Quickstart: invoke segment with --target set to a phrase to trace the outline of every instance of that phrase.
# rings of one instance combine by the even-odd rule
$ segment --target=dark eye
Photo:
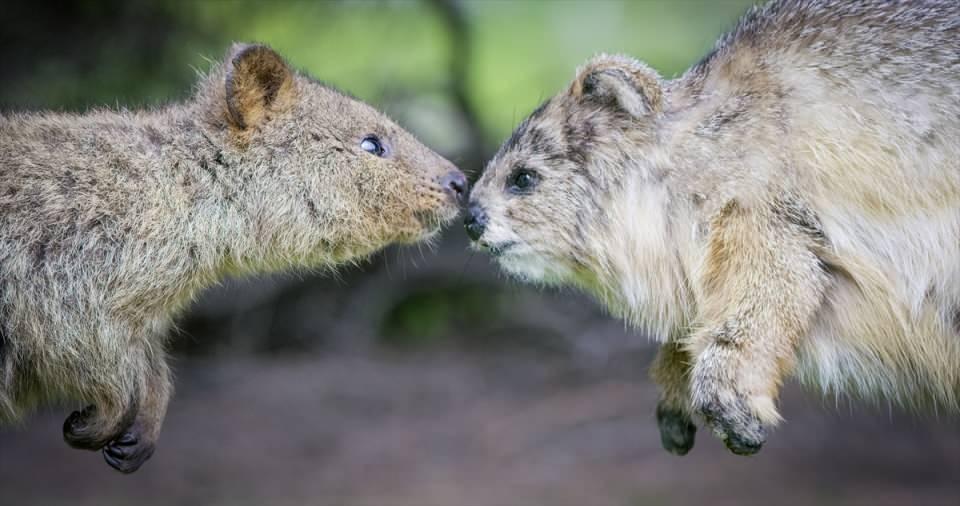
[[[508,179],[509,189],[510,191],[517,194],[525,194],[530,192],[537,183],[538,179],[536,172],[525,168],[515,169]]]
[[[378,137],[374,135],[368,135],[361,141],[360,146],[364,151],[379,157],[383,157],[385,153],[385,150],[382,143]]]

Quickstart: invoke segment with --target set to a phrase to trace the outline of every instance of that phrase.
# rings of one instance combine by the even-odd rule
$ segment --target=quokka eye
[[[538,181],[538,176],[536,172],[532,170],[524,168],[518,168],[512,172],[508,180],[508,188],[510,192],[517,194],[526,194],[533,190]]]
[[[383,157],[386,152],[380,139],[374,135],[368,135],[361,140],[360,147],[365,151],[379,157]]]

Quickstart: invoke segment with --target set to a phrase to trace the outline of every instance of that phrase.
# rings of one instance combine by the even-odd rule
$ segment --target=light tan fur
[[[296,72],[275,51],[260,45],[235,45],[225,61],[202,78],[191,101],[146,111],[93,111],[85,114],[17,113],[0,118],[0,420],[18,419],[30,407],[50,401],[80,401],[92,407],[73,414],[65,423],[64,436],[73,447],[102,449],[109,464],[124,472],[134,472],[152,453],[172,390],[163,347],[172,319],[199,291],[227,276],[294,268],[325,269],[361,259],[390,243],[426,240],[457,214],[457,193],[449,181],[464,178],[455,167],[373,108]],[[382,158],[361,148],[362,140],[375,134],[387,149]]]
[[[535,282],[576,285],[596,295],[612,311],[666,344],[652,371],[666,392],[657,411],[665,447],[682,455],[694,444],[690,413],[700,414],[736,454],[759,451],[769,427],[780,421],[776,403],[781,384],[790,374],[827,394],[883,399],[914,408],[956,411],[960,405],[960,51],[960,3],[944,0],[896,1],[780,0],[752,9],[709,55],[679,78],[666,82],[644,64],[624,56],[599,56],[578,70],[574,83],[527,118],[486,168],[471,197],[471,214],[487,221],[477,245],[494,253],[505,270]],[[511,191],[510,181],[520,169],[536,172],[537,185],[526,193]]]

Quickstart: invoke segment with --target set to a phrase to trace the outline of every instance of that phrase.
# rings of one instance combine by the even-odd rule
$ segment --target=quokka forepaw
[[[662,444],[665,450],[672,454],[679,456],[685,455],[694,447],[697,428],[688,413],[683,410],[670,406],[661,400],[657,407],[656,416]]]
[[[153,454],[155,447],[155,443],[146,437],[139,424],[135,423],[103,447],[103,455],[106,462],[115,469],[125,474],[133,473],[141,467]]]
[[[73,412],[64,422],[63,431],[64,439],[71,447],[93,451],[102,450],[105,461],[112,467],[125,474],[132,473],[141,467],[153,454],[155,445],[153,440],[147,436],[140,423],[121,420],[121,429],[108,430],[98,418],[97,406],[90,405],[82,410]]]
[[[752,455],[758,452],[766,441],[767,430],[759,418],[746,409],[746,403],[737,403],[733,406],[714,403],[710,403],[700,408],[701,414],[713,431],[724,443],[731,452],[738,455]]]

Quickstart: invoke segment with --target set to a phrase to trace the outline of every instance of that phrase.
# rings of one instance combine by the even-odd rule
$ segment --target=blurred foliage
[[[504,137],[524,114],[568,83],[577,65],[598,52],[622,52],[642,58],[669,78],[705,54],[715,39],[753,2],[746,0],[582,0],[536,1],[476,0],[455,3],[464,13],[468,33],[452,33],[433,1],[343,1],[253,2],[234,0],[187,2],[176,0],[84,1],[53,5],[10,1],[0,25],[5,49],[0,50],[8,67],[0,94],[0,108],[34,107],[81,109],[94,104],[138,106],[186,96],[198,70],[202,71],[222,56],[231,41],[261,41],[273,45],[299,67],[328,82],[389,110],[391,98],[399,95],[442,103],[452,79],[448,71],[451,58],[467,58],[467,87],[489,145]],[[451,38],[463,36],[470,39],[470,55],[452,54]]]
[[[31,2],[14,0],[4,3],[0,23],[0,61],[4,61],[0,87],[0,109],[48,108],[77,110],[96,105],[114,105],[134,106],[184,96],[192,79],[189,60],[177,57],[176,51],[184,51],[198,40],[201,30],[187,13],[174,8],[175,4],[140,0],[121,1]]]
[[[509,303],[496,288],[472,283],[451,283],[436,279],[436,283],[424,283],[422,288],[400,298],[384,318],[380,334],[384,343],[395,348],[421,348],[438,344],[448,336],[477,333],[488,334],[482,330],[488,330],[502,320],[505,305]]]
[[[436,278],[418,283],[418,287],[399,297],[383,317],[379,329],[380,343],[388,349],[399,351],[417,351],[453,348],[482,353],[510,350],[514,355],[529,351],[539,357],[566,356],[571,352],[568,340],[557,332],[535,322],[529,322],[519,293],[507,290],[499,283],[482,282]]]

